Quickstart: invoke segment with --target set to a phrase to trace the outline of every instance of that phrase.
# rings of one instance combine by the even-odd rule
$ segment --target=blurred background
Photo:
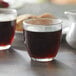
[[[17,9],[18,13],[18,15],[25,14],[30,14],[39,15],[45,13],[50,13],[56,16],[56,17],[63,18],[68,18],[64,15],[64,11],[69,10],[75,10],[76,8],[76,1],[74,0],[0,0],[0,2],[3,1],[8,3],[9,4],[9,8],[13,8]]]

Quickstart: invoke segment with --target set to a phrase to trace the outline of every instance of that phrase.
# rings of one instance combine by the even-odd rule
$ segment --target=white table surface
[[[58,53],[55,59],[56,60],[54,60],[50,62],[43,63],[32,61],[27,53],[27,51],[25,49],[21,50],[19,48],[15,48],[15,47],[13,44],[12,46],[9,50],[1,51],[0,52],[0,76],[76,76],[76,50],[69,47],[66,43],[66,42],[63,41],[60,48]]]

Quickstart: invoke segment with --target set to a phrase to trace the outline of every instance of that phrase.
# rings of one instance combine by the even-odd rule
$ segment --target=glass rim
[[[41,26],[43,25],[37,24],[33,24],[25,22],[27,21],[40,19],[44,19],[53,20],[57,20],[57,22],[55,23],[48,24],[49,26],[48,27],[52,25],[55,25],[63,23],[62,22],[62,20],[58,18],[35,18],[31,19],[27,19],[23,21],[23,25],[29,25],[38,26],[36,25]],[[43,24],[44,27],[46,24]],[[46,27],[47,27],[47,26],[46,25]]]
[[[12,8],[7,9],[9,8],[0,8],[0,12],[1,10],[0,14],[2,12],[6,12],[4,11],[9,12],[12,14],[16,14],[17,16],[17,10]]]

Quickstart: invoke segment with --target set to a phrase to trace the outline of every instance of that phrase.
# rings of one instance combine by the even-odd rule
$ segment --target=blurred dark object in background
[[[9,3],[6,2],[2,0],[0,0],[0,8],[8,8],[9,7]]]

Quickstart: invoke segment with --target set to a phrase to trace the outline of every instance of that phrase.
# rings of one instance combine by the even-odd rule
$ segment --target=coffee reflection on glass
[[[0,50],[1,50],[9,49],[10,48],[14,38],[15,31],[16,19],[17,15],[17,11],[13,9],[0,8]]]
[[[61,25],[61,20],[60,19],[56,19],[44,18],[40,18],[36,19],[29,19],[24,21],[23,24],[24,32],[23,30],[24,38],[24,43],[26,46],[28,52],[32,60],[44,62],[48,61],[52,61],[55,57],[56,56],[60,45],[61,37],[62,30]]]

